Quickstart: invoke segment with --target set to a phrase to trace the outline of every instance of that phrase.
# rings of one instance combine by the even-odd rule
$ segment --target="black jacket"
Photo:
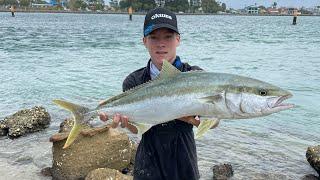
[[[174,120],[169,122],[153,126],[148,131],[144,133],[138,147],[135,159],[134,172],[134,180],[194,180],[199,179],[199,174],[197,162],[196,145],[195,146],[194,135],[192,129],[193,125],[178,120]],[[123,91],[125,91],[151,80],[150,71],[150,59],[146,67],[139,69],[127,76],[123,83]],[[178,56],[173,64],[182,72],[193,70],[202,70],[197,66],[191,66],[186,63],[181,63],[180,59]]]

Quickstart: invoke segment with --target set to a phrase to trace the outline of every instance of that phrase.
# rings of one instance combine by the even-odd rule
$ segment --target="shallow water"
[[[182,60],[201,67],[210,72],[225,72],[257,78],[290,90],[294,95],[290,102],[297,104],[296,108],[265,117],[245,120],[222,121],[219,127],[209,132],[201,139],[197,141],[199,164],[202,179],[212,178],[211,166],[221,163],[232,163],[234,170],[234,179],[250,179],[267,174],[271,174],[280,179],[298,179],[307,174],[316,174],[306,161],[305,154],[307,146],[320,144],[320,120],[319,116],[320,86],[320,17],[299,17],[297,26],[291,25],[292,17],[228,16],[192,16],[182,15],[178,17],[181,34],[181,42],[178,52]],[[69,114],[52,104],[52,99],[63,98],[82,104],[93,106],[99,101],[120,92],[122,81],[126,75],[134,70],[146,65],[148,54],[141,41],[143,16],[134,16],[131,23],[126,15],[17,13],[15,18],[10,17],[10,13],[0,13],[0,119],[22,109],[40,105],[45,106],[51,115],[53,121],[48,129],[14,140],[0,138],[0,169],[1,179],[48,179],[40,175],[40,169],[51,165],[51,143],[47,140],[58,130],[60,122]]]

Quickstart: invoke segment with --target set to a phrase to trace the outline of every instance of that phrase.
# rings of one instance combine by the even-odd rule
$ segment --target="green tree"
[[[276,8],[277,6],[277,2],[274,2],[272,5],[273,8]]]
[[[5,0],[0,0],[0,6],[4,6],[5,4]]]
[[[2,4],[3,2],[3,5],[12,5],[17,6],[19,4],[17,0],[3,0]],[[1,5],[1,1],[0,3]]]
[[[224,3],[222,3],[221,8],[223,12],[226,12],[226,4]]]
[[[201,5],[203,12],[208,13],[216,13],[222,9],[220,5],[214,0],[202,0],[202,4]]]
[[[94,11],[99,10],[103,10],[104,8],[104,1],[102,0],[88,0],[88,1],[87,3],[89,8]]]
[[[131,3],[127,0],[123,0],[121,1],[120,1],[119,5],[122,10],[123,8],[123,10],[128,8],[129,6],[130,8]]]
[[[148,11],[156,7],[155,1],[153,0],[137,0],[136,2],[140,5],[137,7],[136,8],[137,11]]]
[[[266,10],[266,7],[262,5],[261,5],[257,8],[261,9]]]
[[[188,0],[172,0],[174,1],[169,1],[165,3],[165,7],[170,10],[174,12],[187,12],[189,8],[189,5]]]
[[[20,6],[25,7],[29,7],[31,4],[31,0],[20,0]]]
[[[87,3],[82,0],[70,0],[68,4],[68,6],[70,9],[75,11],[80,9],[83,10],[87,8],[88,7]]]

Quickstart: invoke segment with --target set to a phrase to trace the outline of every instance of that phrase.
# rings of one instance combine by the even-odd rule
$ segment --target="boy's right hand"
[[[128,123],[129,118],[126,116],[122,115],[118,113],[114,115],[113,120],[111,126],[112,128],[116,128],[120,125],[122,128],[126,128],[130,130],[131,132],[136,134],[137,132],[137,131],[136,127]],[[105,122],[109,119],[107,114],[104,112],[99,112],[100,121],[101,120]]]

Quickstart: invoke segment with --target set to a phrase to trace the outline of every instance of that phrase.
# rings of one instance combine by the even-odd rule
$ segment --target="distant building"
[[[259,14],[259,8],[256,6],[252,5],[245,8],[245,9],[248,15],[249,14]]]
[[[267,10],[268,14],[272,15],[276,15],[280,14],[278,9],[271,7],[267,8]]]
[[[291,15],[293,15],[296,10],[297,13],[298,9],[296,8],[288,8],[288,13],[286,14]]]
[[[165,3],[165,0],[154,0],[157,6],[160,7],[164,7]]]
[[[287,15],[288,13],[288,9],[284,7],[282,7],[278,9],[279,14],[282,15]]]
[[[259,14],[266,14],[267,12],[267,10],[261,8],[260,10],[259,8]]]
[[[320,15],[320,6],[316,6],[314,9],[314,14],[319,15]]]
[[[57,6],[58,4],[56,0],[50,0],[49,4],[52,6]]]
[[[31,3],[31,7],[36,8],[46,8],[51,7],[51,4],[43,4],[35,3]]]
[[[190,5],[197,7],[200,7],[201,5],[201,0],[190,0],[189,4],[190,2]]]
[[[110,2],[109,3],[111,8],[118,8],[119,6],[119,1],[117,0],[110,0]]]

